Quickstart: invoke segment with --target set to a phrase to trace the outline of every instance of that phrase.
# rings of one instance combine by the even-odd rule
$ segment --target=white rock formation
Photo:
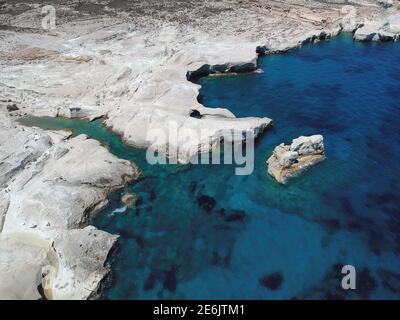
[[[47,255],[50,249],[51,244],[39,238],[25,234],[0,234],[0,299],[40,299],[41,295],[39,294],[38,287],[42,280],[42,275],[43,267],[47,265]]]
[[[187,162],[193,154],[204,147],[205,141],[218,139],[221,129],[242,129],[259,131],[270,124],[270,119],[236,118],[226,109],[209,109],[196,102],[200,86],[186,80],[202,69],[200,74],[250,71],[256,68],[256,47],[264,48],[263,53],[282,52],[310,42],[331,37],[339,33],[346,18],[341,4],[316,1],[256,1],[249,7],[236,0],[214,3],[199,1],[192,10],[184,10],[175,4],[170,4],[171,10],[161,8],[154,0],[138,4],[129,2],[115,9],[112,4],[99,4],[99,12],[92,12],[89,18],[77,16],[75,0],[55,8],[63,14],[57,20],[57,29],[51,32],[29,33],[27,28],[38,29],[41,25],[40,7],[26,5],[23,16],[12,14],[12,5],[9,13],[0,14],[0,23],[11,26],[9,30],[1,31],[0,59],[3,71],[0,76],[0,89],[6,98],[17,104],[19,110],[11,114],[17,115],[25,113],[41,115],[94,118],[103,115],[107,116],[106,125],[123,135],[125,141],[135,146],[147,147],[152,144],[149,131],[155,128],[165,133],[167,122],[172,121],[177,127],[181,137],[189,127],[198,132],[202,129],[208,130],[209,137],[202,139],[199,134],[186,144],[170,142],[168,148],[178,148],[179,162]],[[376,1],[365,1],[357,4],[356,21],[387,15],[387,9],[382,8]],[[202,114],[213,114],[199,119],[189,116],[194,108]],[[78,10],[84,10],[85,3],[81,3]]]
[[[40,297],[38,286],[42,283],[46,299],[85,299],[96,295],[100,282],[109,270],[105,265],[106,258],[118,238],[92,227],[81,228],[87,225],[90,215],[106,204],[108,192],[113,189],[121,187],[128,181],[138,178],[139,174],[138,168],[127,161],[116,158],[97,142],[82,135],[71,139],[68,132],[45,132],[39,129],[16,126],[4,120],[0,126],[0,137],[9,136],[0,141],[0,182],[0,299],[36,299]]]
[[[83,229],[68,230],[60,233],[56,236],[53,245],[53,249],[56,254],[55,256],[57,263],[55,278],[45,279],[50,281],[51,285],[48,293],[52,299],[85,299],[88,297],[94,298],[98,293],[99,286],[109,270],[106,266],[107,259],[118,237],[99,230],[92,226],[89,226]]]
[[[325,154],[324,150],[323,137],[320,135],[307,136],[302,136],[292,141],[291,145],[280,144],[275,148],[271,157],[267,160],[268,168],[268,173],[276,179],[280,183],[285,184],[291,178],[299,174],[309,167],[325,159]]]
[[[354,39],[358,41],[400,41],[400,13],[395,13],[379,21],[374,21],[368,22],[354,32]]]

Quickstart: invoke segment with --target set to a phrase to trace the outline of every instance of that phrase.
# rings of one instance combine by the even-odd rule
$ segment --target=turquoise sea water
[[[144,179],[111,194],[109,206],[94,218],[93,224],[102,229],[120,235],[120,246],[112,262],[113,278],[103,298],[118,299],[293,299],[363,299],[400,299],[400,63],[400,45],[353,43],[350,36],[340,36],[329,41],[307,46],[285,54],[267,56],[258,61],[264,73],[230,77],[210,77],[201,79],[203,104],[213,107],[225,106],[238,116],[266,116],[274,119],[274,127],[266,132],[256,143],[255,172],[249,176],[235,176],[233,165],[151,166],[146,163],[144,152],[124,145],[117,135],[105,129],[98,121],[90,123],[78,120],[35,118],[25,119],[26,123],[51,129],[72,128],[76,134],[84,133],[103,142],[116,156],[135,161],[144,171]],[[267,175],[265,162],[276,145],[282,142],[289,143],[294,137],[312,134],[324,134],[327,159],[283,187]],[[353,264],[357,271],[357,291],[341,290],[341,266]],[[136,209],[125,209],[119,198],[126,192],[136,192],[140,198]]]

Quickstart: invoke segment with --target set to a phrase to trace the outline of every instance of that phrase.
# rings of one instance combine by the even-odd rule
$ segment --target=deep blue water
[[[255,172],[249,176],[235,176],[233,165],[149,166],[144,159],[144,152],[125,146],[117,136],[103,128],[99,122],[88,123],[76,120],[48,119],[36,120],[35,124],[50,128],[72,127],[78,133],[85,133],[106,143],[111,151],[118,156],[136,161],[143,169],[145,178],[121,191],[112,193],[109,206],[95,217],[93,223],[101,229],[121,235],[120,246],[112,264],[113,279],[103,298],[120,299],[156,299],[160,298],[203,299],[318,299],[365,299],[400,299],[400,63],[400,45],[353,43],[350,36],[340,36],[330,41],[304,47],[288,53],[268,56],[259,60],[263,73],[231,77],[210,77],[201,79],[203,103],[210,107],[225,106],[238,116],[266,116],[274,119],[274,126],[257,141]],[[265,162],[276,145],[282,142],[288,143],[299,135],[320,134],[324,136],[327,159],[284,186],[277,184],[267,173]],[[357,291],[341,290],[341,265],[353,264],[357,271]],[[120,200],[121,193],[135,191],[141,198],[136,209],[125,209]],[[208,209],[201,200],[208,199]]]

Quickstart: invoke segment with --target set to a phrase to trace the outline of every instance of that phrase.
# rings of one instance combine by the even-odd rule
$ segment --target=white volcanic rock
[[[280,183],[287,184],[288,179],[299,174],[309,167],[325,159],[324,150],[323,138],[320,134],[307,137],[303,136],[293,140],[291,145],[285,145],[282,143],[275,148],[271,157],[267,160],[268,168],[268,173],[276,179]]]
[[[33,228],[40,232],[48,232],[54,229],[67,229],[76,228],[87,223],[88,213],[94,209],[103,205],[109,191],[122,186],[129,180],[138,176],[138,170],[127,161],[121,160],[112,155],[95,140],[88,139],[83,134],[75,138],[57,144],[49,149],[9,184],[10,202],[2,231],[26,228]]]
[[[8,208],[10,202],[9,201],[9,194],[4,191],[6,190],[1,190],[0,193],[0,234],[3,228],[5,218]]]
[[[235,118],[215,115],[199,119],[174,114],[158,109],[149,112],[148,108],[143,108],[130,117],[121,113],[121,121],[114,121],[112,128],[114,131],[119,132],[127,143],[140,147],[147,147],[151,145],[155,148],[162,151],[169,150],[168,157],[173,157],[173,152],[177,154],[178,162],[186,163],[195,155],[200,152],[207,152],[211,150],[216,141],[220,139],[226,132],[237,131],[251,131],[256,137],[266,128],[271,125],[272,120],[268,118]],[[170,130],[177,133],[176,139],[172,139],[169,135]],[[111,123],[108,119],[106,122],[109,125]],[[169,137],[169,139],[161,139],[164,137]]]
[[[26,165],[38,159],[52,144],[51,138],[47,135],[40,133],[39,131],[32,128],[27,128],[19,127],[12,131],[13,137],[11,140],[10,137],[5,131],[9,129],[1,130],[2,123],[0,125],[0,130],[2,133],[0,136],[0,143],[1,147],[0,152],[0,187],[4,187],[7,182],[16,174],[25,168]]]
[[[101,281],[110,270],[106,265],[107,259],[117,240],[117,236],[112,236],[91,226],[89,226],[83,229],[69,230],[62,232],[56,236],[53,244],[53,248],[56,254],[57,267],[55,271],[55,277],[46,279],[51,285],[47,293],[53,299],[75,299],[80,299],[95,298],[98,293]]]
[[[0,299],[25,299],[41,299],[38,289],[42,279],[42,269],[47,263],[47,254],[50,249],[51,244],[38,237],[24,233],[15,233],[7,235],[0,234]]]
[[[396,13],[389,16],[382,20],[378,21],[372,21],[365,24],[360,28],[355,31],[354,35],[354,39],[358,41],[400,41],[400,13]]]
[[[52,284],[44,290],[45,298],[85,299],[95,295],[102,279],[109,270],[104,265],[109,252],[115,243],[117,237],[93,228],[78,229],[88,224],[89,215],[106,204],[108,192],[123,185],[127,182],[138,178],[140,174],[139,169],[128,161],[119,159],[112,155],[97,141],[89,139],[83,135],[71,139],[69,132],[48,132],[35,128],[25,128],[18,125],[8,126],[4,120],[0,128],[0,136],[8,135],[8,140],[2,140],[0,146],[4,161],[11,163],[3,168],[19,168],[10,174],[10,170],[0,170],[0,177],[3,184],[0,193],[0,248],[7,247],[8,250],[0,250],[0,298],[20,298],[35,299],[39,297],[38,285],[43,282],[42,275],[44,269],[54,270],[45,278]]]
[[[323,154],[324,152],[323,137],[320,135],[315,135],[311,136],[301,136],[298,138],[292,140],[292,144],[290,146],[290,151],[293,152],[297,152],[300,156],[304,156],[318,154]]]
[[[204,129],[210,131],[207,139],[193,138],[191,143],[179,145],[179,161],[187,162],[196,149],[207,149],[205,141],[218,139],[219,130],[234,129],[238,126],[242,129],[260,131],[271,121],[266,118],[258,120],[243,118],[232,121],[233,114],[224,108],[212,109],[206,108],[196,101],[200,86],[186,80],[211,73],[237,73],[257,69],[256,48],[264,48],[263,53],[280,52],[334,36],[341,31],[343,19],[342,4],[316,1],[300,2],[292,0],[284,3],[277,1],[256,1],[250,6],[245,6],[239,1],[222,1],[217,4],[199,1],[193,9],[184,11],[177,7],[171,12],[166,12],[167,21],[161,18],[163,10],[153,1],[138,4],[129,2],[123,4],[115,11],[112,6],[102,7],[97,18],[92,17],[88,20],[76,18],[75,2],[55,8],[63,13],[57,20],[57,29],[50,33],[26,33],[9,30],[1,31],[0,60],[3,71],[0,75],[0,90],[21,109],[14,114],[26,113],[40,115],[95,118],[103,115],[107,116],[106,125],[121,133],[127,142],[136,146],[147,147],[151,145],[148,131],[158,126],[165,131],[165,120],[174,121],[183,135],[187,127],[193,127],[197,131]],[[16,15],[4,17],[4,23],[15,28],[40,28],[40,13],[28,5],[23,16]],[[375,15],[379,17],[386,11],[373,1],[366,1],[357,5],[357,20]],[[202,114],[214,114],[194,121],[190,116],[191,110],[197,110]],[[138,11],[137,6],[147,8]],[[146,12],[143,16],[136,12]],[[113,17],[105,16],[111,12]]]
[[[58,235],[54,238],[53,242],[45,239],[34,233],[26,232],[14,232],[0,235],[0,299],[39,299],[43,297],[56,300],[62,299],[77,300],[95,298],[98,293],[101,282],[110,270],[106,265],[107,258],[117,240],[117,236],[113,236],[94,227],[89,226],[83,229],[67,230],[60,230]],[[41,292],[37,291],[40,286]]]

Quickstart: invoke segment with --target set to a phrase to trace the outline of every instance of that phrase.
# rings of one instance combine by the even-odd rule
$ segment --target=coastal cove
[[[400,81],[400,45],[391,43],[377,44],[354,43],[349,35],[342,35],[315,45],[308,45],[288,53],[271,55],[258,59],[263,73],[234,76],[200,78],[202,103],[208,107],[226,107],[237,116],[271,117],[275,124],[257,140],[255,154],[255,172],[249,176],[235,176],[233,165],[147,165],[145,151],[125,145],[118,135],[106,129],[99,120],[91,122],[75,119],[30,117],[22,120],[22,124],[54,130],[70,129],[76,134],[85,134],[101,142],[117,157],[133,161],[140,167],[144,177],[124,189],[111,192],[108,206],[96,215],[91,223],[98,228],[120,236],[119,249],[112,259],[113,274],[108,289],[103,292],[104,298],[117,299],[268,299],[382,298],[398,299],[400,295],[400,170],[398,162],[400,151],[400,107],[399,103]],[[284,186],[268,176],[265,162],[276,145],[289,142],[299,135],[321,134],[325,137],[326,160]],[[341,290],[341,265],[353,264],[357,271],[357,291]],[[135,193],[139,197],[135,208],[128,208],[120,201],[124,193]]]

